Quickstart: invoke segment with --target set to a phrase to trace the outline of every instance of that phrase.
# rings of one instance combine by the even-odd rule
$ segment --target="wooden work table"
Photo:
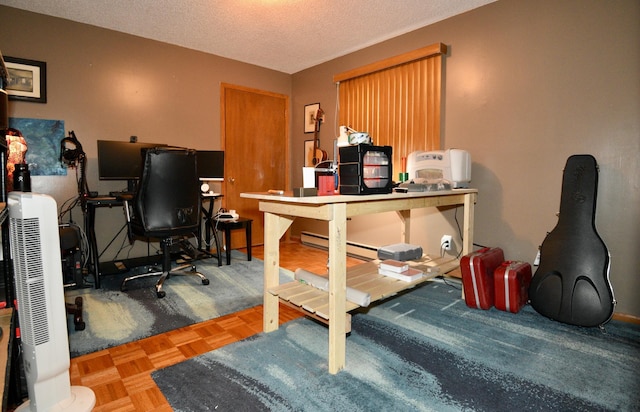
[[[446,206],[464,206],[463,241],[463,254],[471,253],[473,242],[473,227],[474,207],[477,197],[477,189],[458,189],[449,191],[398,193],[378,195],[344,195],[301,197],[294,197],[286,193],[282,195],[275,195],[263,192],[259,193],[241,193],[241,197],[259,200],[259,210],[264,212],[264,317],[263,321],[264,331],[268,333],[278,328],[279,303],[287,287],[279,286],[279,240],[288,229],[296,217],[310,218],[328,222],[329,248],[329,292],[315,291],[324,294],[327,310],[322,312],[315,310],[322,318],[326,318],[329,330],[328,371],[334,374],[344,368],[346,360],[346,331],[351,330],[346,316],[347,312],[354,309],[354,305],[346,300],[347,277],[346,258],[346,222],[349,217],[383,212],[396,211],[402,224],[403,241],[410,244],[411,216],[411,209]],[[414,286],[416,282],[406,282],[398,281],[391,288],[396,292]],[[355,270],[356,276],[373,271],[364,267]],[[372,293],[372,300],[386,297],[383,292],[375,296]]]

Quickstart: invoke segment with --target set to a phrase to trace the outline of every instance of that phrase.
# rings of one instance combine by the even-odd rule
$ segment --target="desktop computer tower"
[[[75,227],[68,226],[59,228],[63,284],[65,288],[80,288],[84,286],[84,282],[82,270],[82,255],[80,234],[79,229]]]

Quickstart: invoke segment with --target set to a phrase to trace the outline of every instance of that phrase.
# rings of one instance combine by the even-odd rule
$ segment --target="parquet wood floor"
[[[172,411],[171,407],[151,377],[153,371],[178,363],[190,358],[243,339],[262,331],[262,305],[130,343],[71,359],[70,373],[72,385],[82,385],[90,388],[96,393],[96,404],[95,411]],[[300,267],[319,273],[326,273],[328,252],[303,245],[296,241],[281,243],[280,256],[281,266],[292,271]],[[280,324],[301,317],[300,313],[284,305],[280,305]],[[262,246],[252,248],[253,256],[262,260],[264,253]],[[362,262],[358,259],[347,258],[347,267]]]

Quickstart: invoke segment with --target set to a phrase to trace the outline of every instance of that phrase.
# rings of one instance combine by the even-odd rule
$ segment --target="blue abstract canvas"
[[[65,136],[64,120],[31,119],[29,118],[9,118],[9,127],[19,130],[27,142],[28,148],[26,156],[26,162],[28,163],[31,176],[58,175],[63,176],[67,174],[67,170],[60,161],[60,142]]]

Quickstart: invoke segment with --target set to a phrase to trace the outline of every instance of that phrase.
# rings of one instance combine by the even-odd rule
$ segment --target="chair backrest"
[[[191,149],[168,147],[157,147],[143,150],[143,165],[139,184],[134,201],[134,215],[137,222],[149,236],[161,237],[184,234],[197,229],[200,219],[200,204],[201,200],[200,187],[197,174],[196,151]]]

